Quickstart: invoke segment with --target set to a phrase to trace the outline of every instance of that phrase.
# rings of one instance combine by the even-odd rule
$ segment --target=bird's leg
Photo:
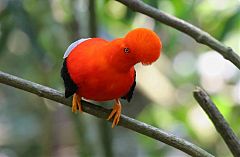
[[[112,128],[116,125],[117,125],[120,119],[121,111],[121,104],[119,100],[120,99],[115,99],[115,103],[112,111],[107,119],[108,120],[110,120],[114,115],[113,123],[112,124]]]
[[[81,100],[81,96],[80,98],[76,93],[74,93],[72,103],[72,112],[74,112],[74,113],[78,110],[80,112],[82,112]]]

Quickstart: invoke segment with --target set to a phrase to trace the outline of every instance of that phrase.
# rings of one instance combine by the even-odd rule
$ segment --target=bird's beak
[[[141,59],[140,62],[141,64],[145,66],[150,65],[151,65],[154,61],[151,60],[151,61],[145,58],[145,57],[141,57],[145,59]]]
[[[145,66],[153,64],[150,62],[141,62],[141,64]]]

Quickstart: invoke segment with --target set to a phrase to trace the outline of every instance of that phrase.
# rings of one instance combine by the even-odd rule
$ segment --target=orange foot
[[[76,93],[73,95],[72,106],[72,112],[76,113],[78,109],[79,112],[82,112],[81,97],[79,97]]]
[[[121,104],[119,100],[120,99],[115,99],[115,103],[112,111],[107,119],[108,120],[110,120],[113,116],[114,115],[115,115],[113,120],[112,127],[113,129],[115,125],[117,125],[120,119],[121,111]]]

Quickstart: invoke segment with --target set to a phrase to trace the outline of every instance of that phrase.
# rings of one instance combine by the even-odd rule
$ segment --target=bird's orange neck
[[[113,68],[120,72],[127,72],[138,62],[135,57],[136,56],[132,56],[129,52],[129,54],[124,53],[124,49],[126,46],[125,44],[124,46],[123,38],[119,38],[109,42],[110,43],[106,45],[106,57],[107,55],[109,65]]]

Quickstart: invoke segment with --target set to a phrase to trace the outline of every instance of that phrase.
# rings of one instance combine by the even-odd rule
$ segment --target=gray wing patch
[[[68,56],[74,48],[83,42],[92,38],[82,38],[84,39],[80,39],[74,42],[69,46],[65,52],[63,57],[64,59],[68,57]]]

